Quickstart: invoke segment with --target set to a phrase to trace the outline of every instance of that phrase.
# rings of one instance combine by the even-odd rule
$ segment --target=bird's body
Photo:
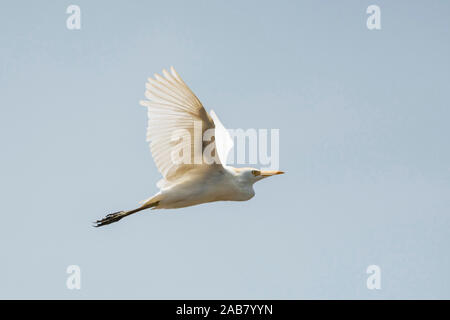
[[[251,199],[255,194],[253,187],[254,183],[266,177],[284,173],[280,171],[262,171],[252,168],[236,168],[226,165],[227,156],[233,145],[233,141],[213,110],[209,115],[205,110],[201,103],[172,67],[170,73],[163,70],[164,77],[155,74],[155,79],[148,78],[146,97],[150,100],[140,102],[143,106],[147,107],[149,120],[147,134],[153,158],[163,177],[156,185],[161,189],[157,194],[141,202],[141,206],[134,210],[122,211],[108,215],[103,219],[97,221],[95,226],[101,226],[115,222],[131,214],[147,209],[170,209],[181,208],[216,201],[245,201]],[[202,139],[208,134],[208,130],[212,131],[212,136],[208,143]],[[200,133],[201,141],[196,145],[196,135]]]
[[[146,201],[144,204],[159,201],[159,205],[153,208],[158,209],[169,209],[186,207],[209,202],[220,201],[245,201],[251,199],[255,193],[253,188],[253,184],[247,183],[247,181],[241,177],[240,173],[235,171],[232,167],[228,167],[202,168],[194,169],[188,172],[175,183],[166,188],[162,188],[160,192]]]

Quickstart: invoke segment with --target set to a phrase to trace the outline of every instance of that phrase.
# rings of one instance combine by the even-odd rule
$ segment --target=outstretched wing
[[[210,149],[215,149],[215,137],[204,143],[202,137],[206,130],[212,129],[216,135],[216,127],[213,120],[205,110],[200,101],[180,77],[172,66],[169,72],[163,69],[163,77],[155,73],[154,78],[147,79],[145,96],[149,100],[141,101],[140,104],[148,108],[148,120],[147,137],[155,164],[166,181],[174,180],[192,168],[206,165],[201,157],[201,164],[195,157],[194,146],[200,137],[201,155],[208,144]],[[173,160],[173,152],[177,153],[181,150],[190,150],[190,161],[181,163]],[[221,164],[216,154],[217,150],[210,154],[214,156],[214,164]],[[198,137],[199,129],[202,136],[196,138],[194,131]],[[174,140],[174,135],[180,138]]]
[[[215,125],[215,141],[217,153],[221,163],[226,166],[229,152],[231,151],[234,146],[233,140],[229,132],[223,125],[213,110],[211,110],[210,113]]]

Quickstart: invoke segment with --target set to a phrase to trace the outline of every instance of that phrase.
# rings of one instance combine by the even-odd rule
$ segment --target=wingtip
[[[144,107],[148,107],[148,101],[144,100],[140,100],[139,103],[140,105]]]
[[[170,68],[172,76],[179,82],[183,83],[183,80],[182,80],[180,75],[177,72],[173,66],[170,67]]]

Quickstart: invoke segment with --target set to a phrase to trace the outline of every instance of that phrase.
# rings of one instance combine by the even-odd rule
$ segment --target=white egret
[[[245,201],[251,199],[255,193],[253,187],[254,183],[264,178],[284,173],[280,171],[266,171],[253,168],[236,168],[226,165],[228,153],[233,147],[233,140],[214,112],[208,114],[199,100],[181,78],[172,66],[169,72],[163,69],[163,76],[156,74],[147,80],[145,96],[148,100],[139,102],[148,109],[148,119],[147,140],[150,144],[151,153],[157,167],[163,177],[157,184],[160,190],[157,194],[141,202],[141,206],[133,210],[123,211],[110,214],[100,220],[96,221],[95,227],[103,226],[118,221],[124,217],[146,209],[160,209],[181,208],[216,201]],[[191,156],[190,151],[195,149],[195,132],[199,128],[202,139],[207,130],[212,131],[212,138],[210,143],[200,141],[201,156],[199,162],[194,151]],[[189,152],[187,161],[174,161],[174,155],[179,153]],[[173,139],[177,135],[184,139]],[[206,148],[213,152],[208,153]]]

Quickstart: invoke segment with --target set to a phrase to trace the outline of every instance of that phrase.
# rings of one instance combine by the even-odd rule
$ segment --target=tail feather
[[[95,221],[94,226],[95,227],[99,227],[113,223],[118,221],[127,216],[132,214],[149,208],[155,207],[159,204],[159,200],[155,202],[151,203],[140,207],[139,208],[127,211],[121,211],[113,213],[107,215],[102,219]]]

